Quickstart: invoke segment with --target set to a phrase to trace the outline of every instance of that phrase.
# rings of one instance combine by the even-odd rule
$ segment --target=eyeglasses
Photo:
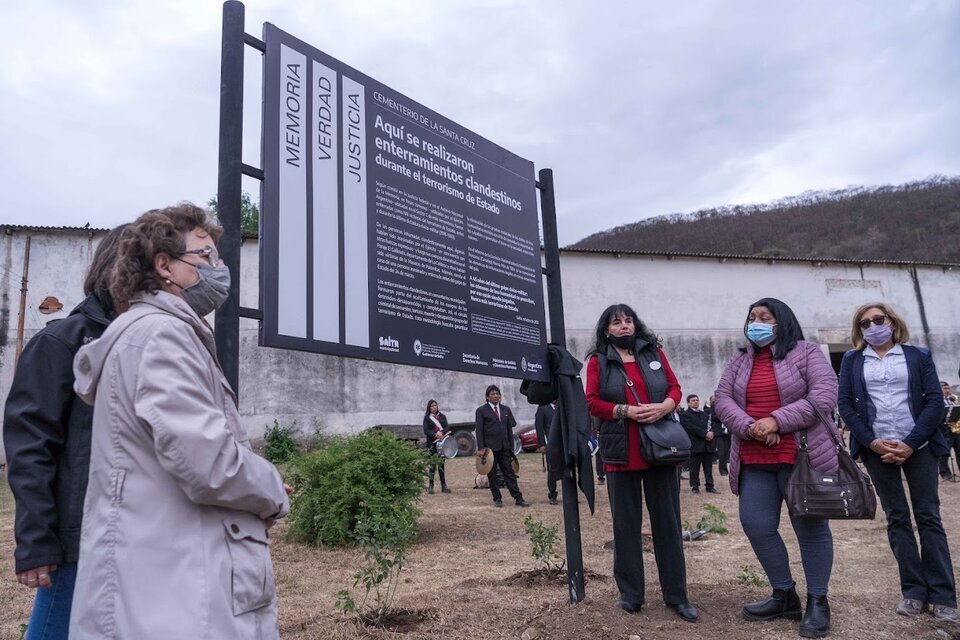
[[[883,315],[878,315],[870,319],[865,319],[858,322],[858,326],[862,329],[866,329],[870,327],[871,323],[877,326],[884,325],[889,316]]]
[[[197,255],[207,260],[211,267],[216,267],[219,265],[220,259],[218,251],[215,247],[210,246],[200,249],[184,251],[180,253],[180,256],[190,254]]]

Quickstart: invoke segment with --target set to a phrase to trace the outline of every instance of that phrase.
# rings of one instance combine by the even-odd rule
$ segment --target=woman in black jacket
[[[426,437],[425,448],[428,459],[428,468],[429,476],[428,493],[434,494],[434,474],[438,472],[442,493],[452,493],[445,482],[445,458],[438,452],[436,444],[450,432],[446,417],[439,410],[438,403],[432,399],[428,401],[423,421],[423,430]]]
[[[73,358],[80,346],[99,338],[116,314],[108,289],[120,233],[127,225],[121,225],[107,234],[96,249],[83,284],[86,297],[67,318],[51,322],[28,342],[19,360],[4,411],[3,438],[9,467],[8,481],[16,502],[15,540],[15,569],[19,583],[37,591],[26,635],[26,640],[67,638],[73,589],[76,577],[82,513],[87,481],[93,408],[77,399],[74,390]]]

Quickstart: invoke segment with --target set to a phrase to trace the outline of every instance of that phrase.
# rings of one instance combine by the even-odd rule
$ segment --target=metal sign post
[[[235,0],[228,0],[223,7],[220,107],[219,160],[217,201],[219,221],[223,228],[223,235],[218,245],[219,252],[231,275],[231,285],[228,298],[215,314],[215,337],[217,353],[224,375],[235,393],[239,394],[239,287],[240,277],[242,146],[243,106],[244,28],[244,4]]]
[[[549,310],[550,342],[566,348],[565,329],[562,294],[559,243],[557,230],[553,175],[552,169],[540,169],[537,186],[540,192],[545,260],[544,273],[547,279],[547,298]],[[573,476],[561,479],[563,501],[564,529],[567,561],[570,602],[574,604],[581,602],[585,596],[584,573],[583,565],[577,479]]]

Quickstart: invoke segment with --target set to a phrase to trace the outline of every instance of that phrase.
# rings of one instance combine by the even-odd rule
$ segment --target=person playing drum
[[[440,454],[438,443],[450,434],[447,418],[439,410],[438,403],[432,399],[428,401],[423,421],[423,428],[426,438],[425,447],[428,458],[428,471],[429,475],[428,494],[434,494],[434,474],[438,471],[442,493],[452,493],[445,482],[445,458]]]

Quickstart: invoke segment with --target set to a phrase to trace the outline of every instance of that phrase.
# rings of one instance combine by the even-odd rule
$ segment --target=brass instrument
[[[952,422],[945,422],[945,425],[948,431],[956,435],[960,435],[960,420]],[[958,399],[956,395],[951,395],[946,398],[948,404],[948,408],[951,406],[956,406],[958,403]]]

